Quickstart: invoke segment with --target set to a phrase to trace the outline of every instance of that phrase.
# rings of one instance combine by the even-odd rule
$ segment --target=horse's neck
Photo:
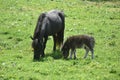
[[[42,39],[44,38],[45,34],[46,27],[45,29],[46,25],[47,24],[43,24],[40,30],[40,33],[39,38]]]

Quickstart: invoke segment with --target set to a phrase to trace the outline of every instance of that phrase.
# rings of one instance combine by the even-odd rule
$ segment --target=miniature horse
[[[45,55],[44,52],[46,45],[47,39],[48,41],[48,36],[53,36],[54,45],[53,47],[53,51],[57,50],[56,49],[56,45],[60,46],[61,45],[62,45],[64,39],[64,35],[65,21],[65,16],[63,12],[58,10],[52,10],[46,13],[43,13],[39,16],[36,27],[34,33],[33,37],[31,37],[32,41],[33,39],[32,46],[34,50],[34,60],[39,60],[41,56],[42,57],[46,56]]]
[[[84,48],[86,51],[86,53],[84,57],[85,59],[87,57],[89,50],[91,51],[92,55],[92,60],[94,57],[94,48],[93,50],[95,42],[95,41],[93,37],[85,35],[78,35],[70,37],[64,42],[64,43],[61,49],[62,52],[65,59],[69,56],[69,51],[71,48],[71,52],[70,57],[72,60],[72,54],[74,54],[74,59],[76,59],[76,48],[80,48],[84,47]]]

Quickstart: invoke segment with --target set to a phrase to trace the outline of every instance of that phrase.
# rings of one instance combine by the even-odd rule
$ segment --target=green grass
[[[120,1],[118,0],[107,1],[97,0],[97,2],[94,0],[90,1],[82,0],[84,1],[76,0],[52,0],[54,1],[48,0],[0,0],[0,80],[120,80],[120,45],[120,10]],[[31,40],[29,37],[32,35],[36,25],[37,19],[40,13],[45,12],[50,10],[52,9],[59,9],[64,11],[66,16],[66,22],[65,20],[66,25],[65,32],[65,40],[67,39],[66,38],[72,35],[81,34],[86,34],[94,36],[96,41],[95,48],[95,58],[96,59],[92,60],[90,55],[86,58],[88,59],[83,59],[84,53],[85,51],[82,49],[78,49],[77,52],[77,59],[75,60],[65,60],[60,56],[62,56],[60,52],[59,51],[53,52],[52,53],[53,42],[51,36],[47,43],[46,51],[46,56],[39,62],[33,62],[33,54],[31,46]]]

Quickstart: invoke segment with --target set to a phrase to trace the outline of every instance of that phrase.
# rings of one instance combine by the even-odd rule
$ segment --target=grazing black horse
[[[39,16],[36,27],[34,33],[33,37],[31,37],[32,41],[33,39],[32,46],[34,50],[34,60],[37,60],[41,58],[39,57],[43,57],[45,56],[44,52],[46,45],[47,39],[48,41],[48,36],[53,36],[54,45],[53,47],[53,51],[57,50],[56,49],[56,45],[61,46],[63,42],[64,38],[64,34],[65,22],[65,16],[63,12],[58,10],[52,10],[46,13],[43,13]]]

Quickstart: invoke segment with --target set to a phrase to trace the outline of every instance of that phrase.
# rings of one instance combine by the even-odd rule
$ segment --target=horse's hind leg
[[[59,48],[60,48],[63,43],[64,39],[64,30],[63,30],[58,33],[57,34],[57,41]]]
[[[57,38],[56,35],[53,35],[53,40],[54,42],[53,51],[57,50],[56,49],[56,42]]]
[[[86,58],[88,54],[89,50],[89,48],[88,47],[84,47],[84,48],[86,51],[86,52],[84,56],[84,58]]]

